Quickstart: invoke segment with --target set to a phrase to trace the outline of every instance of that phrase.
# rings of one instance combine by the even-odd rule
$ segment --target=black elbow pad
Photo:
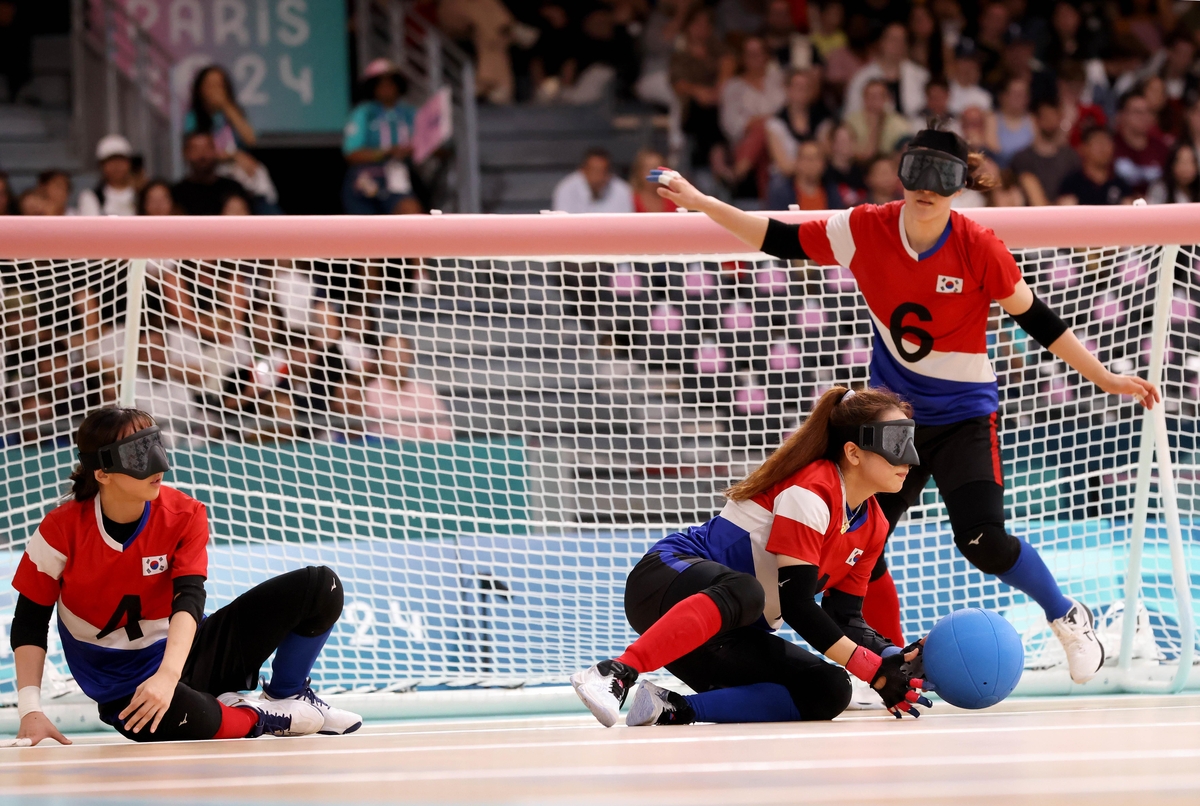
[[[1035,295],[1032,305],[1025,313],[1012,316],[1018,325],[1031,337],[1047,349],[1069,329],[1066,323]]]
[[[801,245],[799,236],[800,226],[785,223],[769,218],[767,232],[760,250],[777,258],[792,260],[803,260],[809,258]]]
[[[779,570],[779,595],[781,614],[787,624],[817,651],[822,653],[846,635],[815,600],[818,568],[812,565],[783,566]]]
[[[198,575],[191,575],[174,578],[173,583],[172,617],[179,612],[185,612],[191,615],[198,625],[203,617],[204,608],[206,601],[206,592],[204,586],[205,577]]]
[[[10,646],[14,650],[22,646],[33,645],[47,650],[49,625],[54,609],[53,605],[41,605],[19,593],[10,630]]]

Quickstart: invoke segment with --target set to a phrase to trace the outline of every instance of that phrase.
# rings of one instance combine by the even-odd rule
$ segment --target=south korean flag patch
[[[166,555],[158,555],[160,556],[146,557],[142,558],[142,569],[143,576],[157,575],[163,573],[167,570],[168,564]]]
[[[939,275],[937,279],[936,292],[943,294],[961,294],[963,290],[963,279],[961,278]]]

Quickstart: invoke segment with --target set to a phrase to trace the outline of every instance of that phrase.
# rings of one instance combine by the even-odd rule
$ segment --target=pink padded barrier
[[[746,253],[749,248],[702,214],[661,214],[376,216],[166,217],[0,217],[0,258],[132,258],[263,259],[289,257],[359,258],[378,257],[478,257],[576,255],[688,255]],[[963,213],[996,231],[1010,248],[1128,246],[1200,242],[1200,204],[1146,206],[1005,208],[971,209]],[[828,217],[828,212],[772,212],[769,216],[792,223]]]

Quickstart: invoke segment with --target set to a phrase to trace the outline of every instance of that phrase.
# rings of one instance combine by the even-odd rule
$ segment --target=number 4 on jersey
[[[97,635],[97,639],[102,639],[121,628],[122,618],[127,616],[127,620],[124,626],[128,639],[134,641],[143,638],[143,632],[140,626],[141,614],[141,601],[139,595],[124,595],[120,601],[116,609],[104,627]]]

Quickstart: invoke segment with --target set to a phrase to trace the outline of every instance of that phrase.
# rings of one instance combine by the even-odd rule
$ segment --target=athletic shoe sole
[[[587,670],[572,675],[570,679],[573,688],[579,698],[598,721],[606,728],[614,726],[619,716],[619,711],[615,713],[603,703],[595,700],[591,697],[585,687],[583,678]]]
[[[663,710],[657,697],[655,691],[658,687],[648,681],[639,681],[634,693],[629,712],[626,717],[626,725],[632,727],[654,725]]]

